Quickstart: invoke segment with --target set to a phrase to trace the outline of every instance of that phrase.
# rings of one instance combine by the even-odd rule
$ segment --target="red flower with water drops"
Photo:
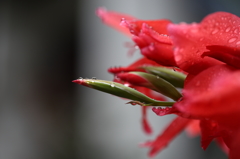
[[[144,57],[127,67],[114,67],[107,70],[115,76],[114,81],[129,86],[119,86],[119,90],[115,89],[112,94],[129,99],[137,99],[141,100],[136,90],[150,97],[151,104],[137,101],[128,102],[132,104],[138,104],[142,106],[142,121],[143,127],[146,133],[151,133],[151,128],[147,122],[146,113],[147,106],[163,106],[157,104],[164,104],[159,100],[164,100],[162,94],[173,99],[176,104],[167,103],[166,107],[156,107],[152,108],[153,112],[160,116],[172,114],[178,115],[169,125],[155,140],[144,143],[141,146],[150,148],[149,157],[154,156],[171,142],[173,138],[186,128],[191,136],[201,134],[201,146],[205,150],[212,140],[216,140],[225,152],[229,154],[230,159],[236,159],[240,158],[238,151],[240,144],[240,115],[240,111],[238,93],[240,86],[240,48],[239,50],[240,42],[239,30],[240,22],[239,17],[229,13],[223,12],[218,12],[211,14],[206,17],[199,23],[185,24],[187,23],[174,24],[168,20],[155,20],[147,21],[139,20],[131,16],[110,11],[101,8],[97,10],[97,14],[104,22],[131,37],[140,50]],[[101,86],[95,85],[88,80],[75,80],[74,82],[100,90],[104,88],[105,92],[111,93],[109,86],[109,82],[103,83],[100,82]],[[160,70],[163,66],[174,66],[178,67],[177,71],[189,74],[185,81],[181,76]],[[179,86],[183,89],[181,94],[174,88]],[[135,93],[130,93],[129,87],[135,88]],[[182,83],[173,78],[183,79]],[[119,94],[120,90],[127,94],[125,95]],[[161,81],[159,75],[163,75]]]

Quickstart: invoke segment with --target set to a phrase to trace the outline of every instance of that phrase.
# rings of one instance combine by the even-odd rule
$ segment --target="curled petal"
[[[155,62],[146,58],[147,57],[144,57],[140,59],[135,62],[129,66],[127,67],[113,67],[108,69],[108,72],[115,74],[123,72],[138,71],[143,71],[143,72],[145,71],[141,68],[139,67],[146,66],[158,66],[160,65]]]
[[[147,111],[148,107],[144,107],[144,106],[140,109],[142,109],[142,123],[143,129],[146,134],[151,134],[152,133],[152,129],[147,119]]]
[[[163,19],[164,20],[131,20],[125,19],[127,20],[122,20],[121,25],[127,27],[133,35],[138,36],[139,36],[140,33],[143,32],[144,26],[155,31],[160,34],[166,34],[168,33],[167,29],[167,25],[171,23],[171,21]]]
[[[121,25],[120,24],[122,20],[132,20],[137,19],[133,17],[125,14],[115,12],[111,11],[108,11],[104,8],[98,8],[96,12],[97,16],[102,19],[103,23],[104,23],[116,29],[117,30],[118,30],[129,36],[131,36],[131,32],[130,34],[129,29]]]
[[[140,146],[145,147],[150,147],[149,157],[153,157],[160,151],[168,145],[171,140],[173,140],[175,136],[179,134],[186,126],[191,120],[179,117],[176,117],[169,126],[165,129],[163,133],[158,136],[154,141],[149,141],[145,143],[140,145]]]
[[[236,48],[226,47],[228,46],[211,45],[213,46],[207,46],[207,49],[209,49],[209,51],[203,53],[202,56],[203,57],[207,56],[212,57],[229,65],[239,69],[240,67],[240,50]]]
[[[140,49],[142,54],[148,58],[162,65],[169,66],[174,66],[176,65],[173,54],[172,42],[168,35],[166,34],[162,34],[157,32],[148,26],[147,24],[143,23],[141,32],[137,35],[132,38],[134,42],[138,45]]]
[[[181,112],[197,119],[211,119],[217,121],[222,125],[226,127],[230,127],[234,128],[239,126],[238,120],[240,120],[239,114],[240,114],[238,91],[240,88],[240,71],[237,70],[229,66],[225,65],[218,65],[207,69],[203,71],[197,75],[186,82],[183,91],[183,97],[181,101],[177,102],[174,106]]]
[[[213,139],[219,136],[220,136],[219,129],[219,127],[217,123],[209,120],[201,120],[200,124],[201,130],[201,145],[204,150],[206,150],[206,149]]]
[[[217,12],[212,14],[211,14],[204,18],[201,23],[197,24],[195,23],[187,25],[183,23],[179,24],[169,24],[168,27],[169,34],[172,40],[175,47],[174,53],[176,62],[179,67],[185,71],[194,74],[196,74],[207,68],[220,63],[220,62],[210,58],[201,58],[202,53],[207,51],[206,46],[211,45],[224,45],[230,47],[236,47],[240,46],[239,28],[240,24],[240,19],[235,15],[225,12]]]

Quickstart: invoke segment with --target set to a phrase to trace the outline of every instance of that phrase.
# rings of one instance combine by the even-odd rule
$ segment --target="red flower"
[[[176,97],[176,102],[172,107],[162,108],[153,108],[153,111],[160,116],[170,114],[176,114],[178,116],[155,141],[147,142],[141,146],[151,147],[149,156],[153,156],[163,148],[180,132],[187,127],[192,134],[198,134],[201,130],[201,142],[203,149],[206,149],[210,142],[215,138],[224,150],[229,153],[230,159],[236,159],[240,158],[238,151],[240,144],[240,111],[238,93],[240,86],[240,51],[238,48],[240,45],[239,29],[240,23],[239,17],[229,13],[221,12],[210,14],[199,23],[187,24],[183,23],[179,24],[174,24],[167,20],[146,21],[138,20],[134,17],[105,10],[101,8],[97,11],[98,16],[107,24],[115,28],[132,37],[132,39],[140,49],[144,57],[128,67],[110,68],[109,71],[115,75],[114,81],[125,84],[136,89],[150,97],[156,99],[163,99],[161,95],[152,93],[152,90],[157,90],[143,78],[138,77],[136,74],[127,72],[134,71],[145,72],[140,66],[148,65],[157,66],[175,66],[188,73],[182,92],[183,97],[179,100]],[[143,118],[142,122],[144,126],[145,132],[150,133],[151,129],[146,120],[146,107],[143,107]]]

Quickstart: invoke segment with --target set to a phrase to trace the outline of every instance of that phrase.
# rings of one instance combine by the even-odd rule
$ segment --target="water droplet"
[[[160,34],[160,36],[163,36],[168,37],[168,35],[166,34]]]
[[[155,47],[154,48],[154,43],[150,43],[152,44],[148,47],[150,51],[154,51]]]
[[[125,86],[129,87],[131,85],[128,83],[124,83],[124,87]]]
[[[79,77],[78,80],[83,80],[83,78],[81,77]]]
[[[137,104],[132,102],[131,104],[132,106],[136,106]]]
[[[227,27],[229,28],[226,28],[225,32],[229,32],[231,29],[231,27]]]
[[[200,42],[204,40],[204,38],[200,38],[199,40]]]
[[[238,34],[239,30],[238,28],[233,31],[235,32],[233,33]]]
[[[219,30],[216,28],[212,31],[212,34],[216,34]]]
[[[158,79],[160,79],[160,77],[158,76],[155,77]]]
[[[115,87],[114,83],[113,83],[109,86],[114,87]]]
[[[230,43],[231,43],[237,40],[237,38],[231,38],[227,41]]]
[[[182,58],[183,57],[179,54],[176,54],[175,59],[176,61],[180,61]]]
[[[240,45],[240,41],[238,41],[237,40],[236,45]]]
[[[97,78],[96,77],[92,77],[93,80],[97,80]]]
[[[139,46],[135,45],[137,46],[133,47],[137,50],[139,49]]]

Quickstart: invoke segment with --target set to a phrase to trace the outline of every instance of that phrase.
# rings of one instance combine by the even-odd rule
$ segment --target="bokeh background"
[[[151,136],[145,135],[141,129],[140,120],[140,108],[127,105],[125,100],[80,86],[70,81],[79,77],[87,78],[97,77],[98,79],[111,80],[112,76],[105,71],[112,66],[126,66],[141,56],[137,50],[132,57],[126,56],[129,49],[124,44],[132,40],[102,24],[95,14],[96,7],[102,6],[108,9],[133,15],[141,19],[156,19],[167,18],[176,23],[183,21],[188,22],[198,22],[207,14],[217,11],[226,11],[240,15],[240,2],[236,0],[108,0],[43,0],[39,1],[21,0],[8,0],[0,2],[0,94],[0,159],[124,159],[128,158],[135,159],[147,159],[147,149],[138,147],[138,143],[155,138],[175,116],[158,117],[149,110],[149,116],[154,132]],[[205,152],[200,147],[200,137],[190,138],[183,132],[166,148],[155,158],[170,159],[210,159],[214,158],[227,159],[226,155],[213,142]]]

